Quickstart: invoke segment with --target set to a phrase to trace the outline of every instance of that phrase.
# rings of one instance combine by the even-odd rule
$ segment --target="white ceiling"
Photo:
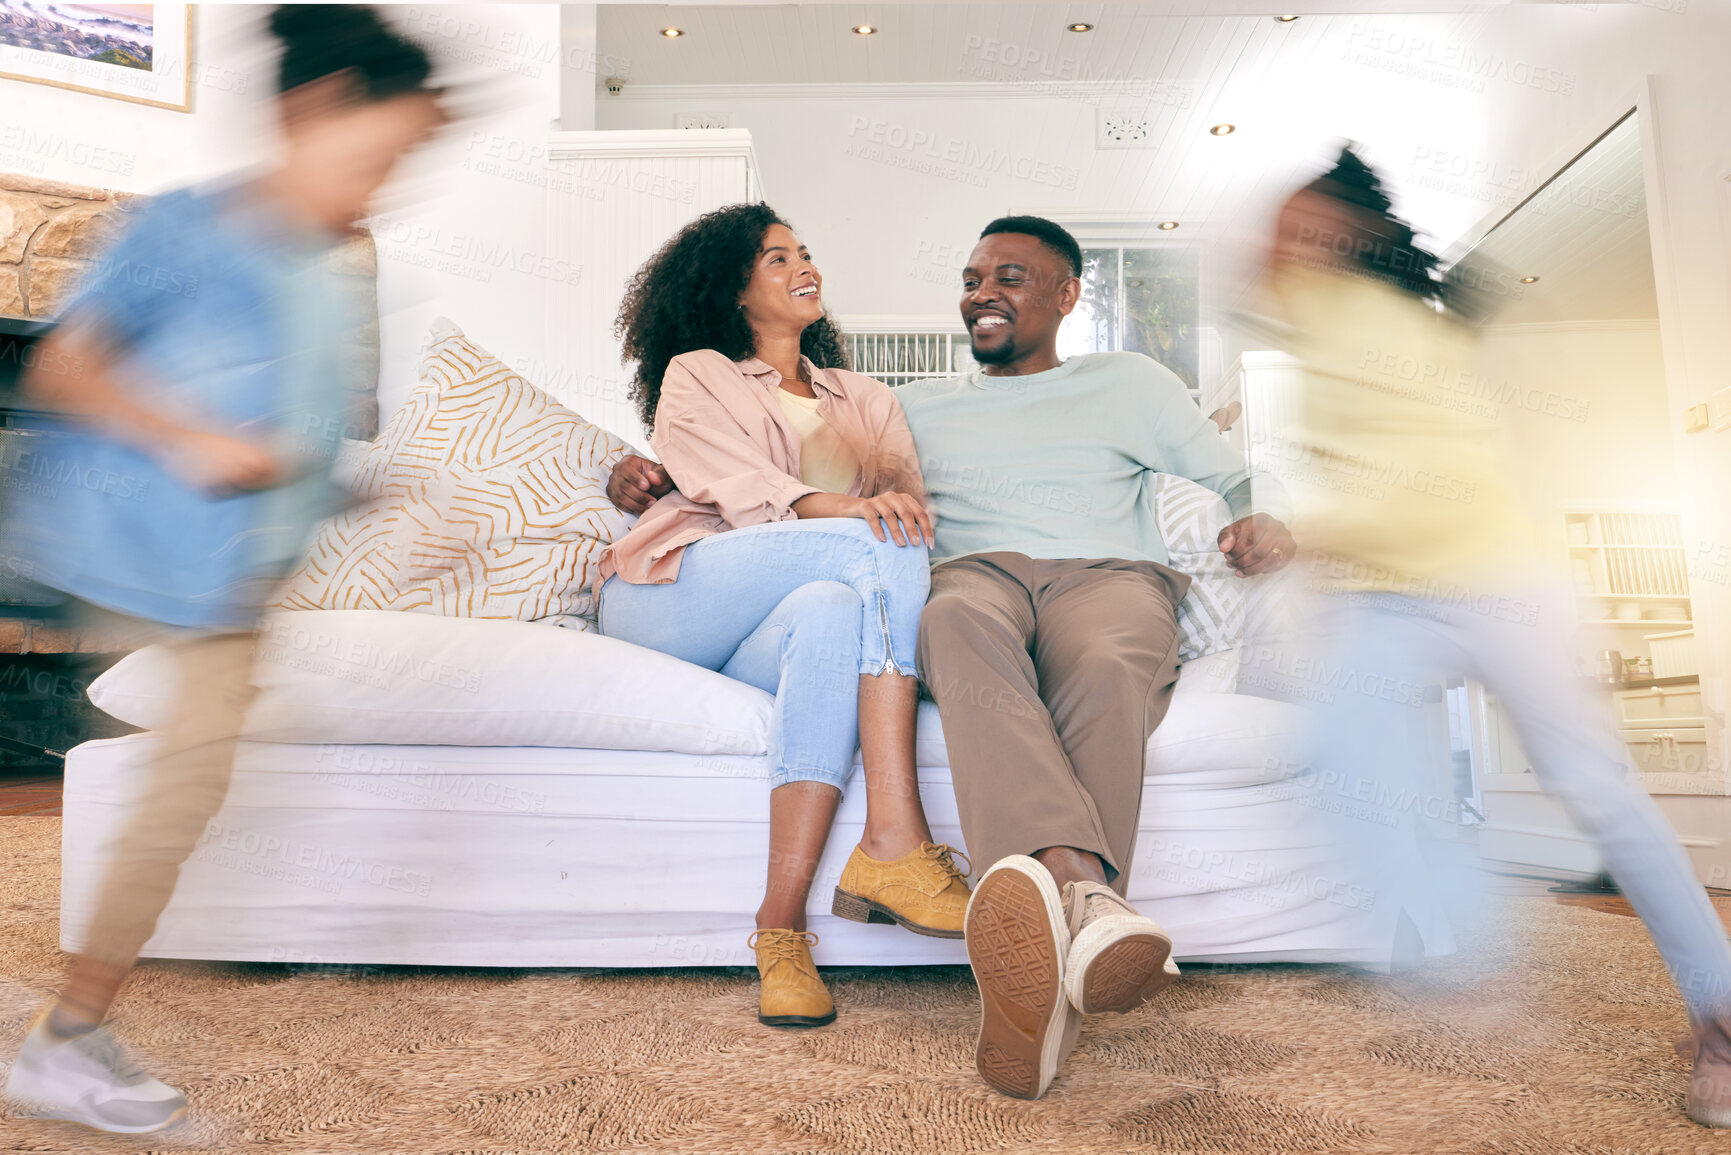
[[[628,61],[631,85],[960,82],[980,79],[968,66],[988,63],[1005,77],[1037,81],[1083,77],[1226,81],[1240,66],[1253,65],[1266,50],[1306,52],[1332,24],[1363,19],[1363,14],[1481,12],[1495,4],[1345,0],[1286,25],[1273,19],[1275,13],[1305,13],[1307,6],[1177,1],[1151,4],[893,4],[823,3],[686,6],[621,4],[598,7],[598,42],[602,52]],[[990,40],[1017,54],[992,61],[980,50]],[[1072,22],[1094,23],[1093,32],[1071,33],[1065,27]],[[865,23],[881,30],[863,37],[850,30]],[[660,29],[680,27],[686,35],[668,39]]]
[[[1494,318],[1498,324],[1657,318],[1657,304],[1645,199],[1638,118],[1631,114],[1488,234],[1465,260],[1490,263],[1514,277],[1539,276],[1539,282],[1519,287],[1522,294]]]
[[[1357,15],[1426,14],[1480,11],[1516,3],[1578,4],[1581,0],[1323,0],[1311,0],[1282,4],[1261,0],[1149,0],[1133,6],[1154,15],[1171,16],[1200,15],[1254,16],[1284,14]],[[742,4],[728,0],[693,0],[682,5],[615,3],[598,5],[603,11],[611,7],[640,7],[665,11],[705,8],[792,7],[786,0],[746,0]],[[1039,0],[955,0],[951,6],[993,8],[1034,6]],[[850,12],[863,6],[852,0],[798,0],[798,7],[837,8]],[[1071,19],[1083,19],[1111,4],[1077,4],[1064,9],[1082,14]],[[1635,0],[1606,0],[1615,3],[1631,3]]]

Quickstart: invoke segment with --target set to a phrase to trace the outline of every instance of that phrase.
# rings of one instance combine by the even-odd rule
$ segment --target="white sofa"
[[[601,670],[555,671],[485,640],[523,637],[582,659],[594,646],[634,647],[549,626],[379,613],[294,618],[414,625],[413,644],[468,637],[467,659],[438,648],[396,663],[424,712],[379,720],[364,710],[367,697],[405,693],[389,676],[314,675],[283,662],[260,662],[267,679],[254,731],[271,740],[243,742],[228,799],[190,861],[145,956],[256,961],[494,966],[644,966],[749,965],[746,941],[761,894],[767,844],[767,760],[761,755],[770,697],[726,678],[690,689],[680,679],[721,677],[642,650]],[[1149,744],[1139,840],[1128,895],[1172,933],[1180,961],[1338,961],[1386,959],[1392,927],[1318,833],[1311,798],[1293,797],[1277,777],[1297,757],[1304,716],[1297,706],[1234,693],[1238,653],[1230,650],[1185,665],[1169,715]],[[65,782],[61,942],[78,949],[113,832],[139,789],[149,734],[85,743],[68,753]],[[501,723],[460,721],[464,684],[523,697],[564,689],[587,701],[640,701],[647,690],[664,711],[691,713],[687,737],[666,744],[726,753],[559,747],[571,738],[541,714],[519,709]],[[819,872],[809,917],[820,965],[964,963],[963,944],[831,917],[830,893],[859,834],[865,806],[856,771]],[[918,745],[924,803],[938,839],[963,846],[937,710],[922,703]],[[167,692],[143,653],[127,660],[91,689],[99,706],[148,724],[148,697]],[[618,719],[598,742],[650,746],[671,727],[667,717]],[[470,662],[434,687],[427,662]],[[535,745],[450,744],[510,734]],[[307,694],[324,695],[323,715],[303,717]],[[388,744],[349,740],[376,731]],[[440,744],[405,744],[414,735]]]

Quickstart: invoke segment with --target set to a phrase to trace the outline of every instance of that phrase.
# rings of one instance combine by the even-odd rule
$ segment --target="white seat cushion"
[[[284,612],[267,619],[253,676],[260,688],[245,733],[252,740],[297,744],[330,743],[556,747],[751,756],[767,755],[772,697],[753,687],[663,654],[616,639],[542,624],[359,610]],[[1295,743],[1302,711],[1282,703],[1220,692],[1236,663],[1236,652],[1228,651],[1186,665],[1166,718],[1149,743],[1148,774],[1257,770],[1262,763],[1245,752],[1271,741]],[[123,659],[93,683],[88,693],[93,704],[121,720],[150,730],[162,727],[173,690],[173,665],[162,647],[148,647]],[[915,756],[920,767],[948,767],[949,759],[936,704],[921,702]]]
[[[1284,702],[1196,688],[1187,689],[1183,677],[1166,716],[1148,741],[1145,773],[1150,779],[1167,776],[1192,776],[1194,784],[1224,786],[1266,783],[1283,772],[1280,763],[1299,757],[1308,717],[1304,709]],[[924,781],[926,769],[950,766],[938,708],[932,701],[920,703],[916,742],[916,757]],[[1221,656],[1234,665],[1238,656],[1234,650]]]
[[[261,691],[247,720],[247,738],[285,743],[421,744],[455,746],[540,746],[763,756],[767,751],[772,696],[750,686],[672,657],[615,639],[545,624],[359,610],[277,613],[266,622],[253,675]],[[92,703],[123,721],[147,728],[161,727],[173,687],[171,659],[160,647],[149,647],[123,659],[89,687]]]

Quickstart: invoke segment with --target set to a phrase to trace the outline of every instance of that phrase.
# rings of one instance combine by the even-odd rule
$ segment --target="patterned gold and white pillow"
[[[1166,547],[1171,567],[1192,576],[1192,584],[1177,610],[1181,660],[1188,661],[1239,646],[1245,626],[1245,583],[1238,579],[1218,545],[1218,535],[1231,520],[1225,499],[1202,485],[1176,475],[1161,473],[1154,477],[1155,521]]]
[[[279,605],[286,609],[383,609],[464,617],[531,620],[591,615],[591,568],[606,545],[628,528],[625,516],[605,496],[606,479],[628,446],[520,377],[442,317],[433,323],[416,388],[356,469],[354,487],[367,501],[321,525],[307,558],[287,583]]]

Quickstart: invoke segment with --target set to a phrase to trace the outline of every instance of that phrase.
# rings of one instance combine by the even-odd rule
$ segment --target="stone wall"
[[[121,233],[127,213],[142,207],[143,199],[133,194],[44,180],[28,176],[0,173],[0,315],[50,319],[64,306],[95,259]]]
[[[148,199],[135,194],[45,180],[25,175],[0,173],[0,315],[50,320],[68,303],[83,277],[125,228],[128,214],[140,211]],[[354,360],[356,389],[344,435],[365,441],[374,438],[378,428],[377,388],[379,368],[375,247],[372,235],[364,231],[332,253],[331,266],[353,290],[357,310],[368,319],[356,333],[349,350]]]
[[[104,253],[148,201],[139,195],[0,172],[0,315],[45,320],[57,316]],[[332,252],[331,267],[354,292],[358,309],[366,319],[349,349],[355,365],[356,387],[343,435],[369,441],[377,432],[378,337],[375,246],[371,235],[362,231],[353,241]],[[7,616],[0,607],[0,655],[97,654],[114,650],[105,639],[77,631]],[[12,666],[0,656],[1,678]]]

